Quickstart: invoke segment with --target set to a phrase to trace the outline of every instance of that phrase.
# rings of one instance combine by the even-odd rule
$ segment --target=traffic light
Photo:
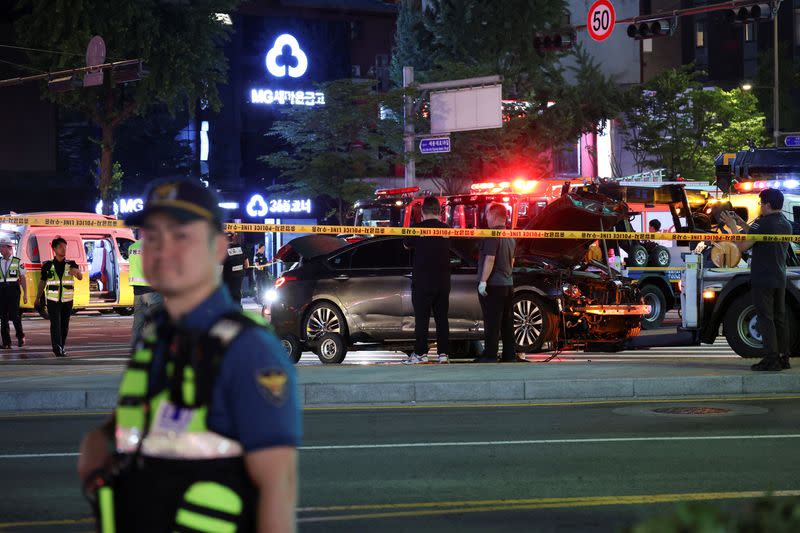
[[[556,51],[569,49],[576,43],[576,35],[574,31],[570,30],[565,30],[546,33],[542,33],[534,35],[534,48],[539,51]]]
[[[728,12],[729,16],[728,17],[732,22],[741,24],[743,23],[764,21],[772,19],[772,8],[770,4],[764,3],[756,4],[739,7]]]
[[[627,31],[628,36],[637,40],[647,39],[672,35],[674,31],[674,26],[668,19],[662,19],[648,22],[633,23],[628,26]]]

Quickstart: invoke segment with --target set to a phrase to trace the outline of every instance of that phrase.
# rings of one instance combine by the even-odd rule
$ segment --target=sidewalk
[[[603,362],[577,361],[542,363],[488,364],[336,366],[298,366],[299,385],[305,406],[432,404],[449,402],[491,403],[554,400],[617,399],[800,393],[800,361],[794,360],[795,369],[776,373],[759,373],[748,370],[754,360],[734,359],[665,359],[643,361]],[[0,365],[0,411],[71,410],[107,410],[114,405],[117,387],[122,370],[122,366],[100,365],[69,366],[40,364],[35,366]]]

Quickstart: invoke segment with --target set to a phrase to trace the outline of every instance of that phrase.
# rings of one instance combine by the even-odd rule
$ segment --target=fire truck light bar
[[[507,181],[497,182],[480,182],[471,185],[471,191],[478,193],[508,193],[527,194],[532,192],[536,189],[538,182],[535,180],[527,180],[522,178],[518,178],[511,182]]]
[[[378,196],[390,196],[406,194],[410,194],[414,193],[419,192],[419,187],[407,187],[409,188],[385,189],[377,189],[375,193],[377,197]]]
[[[795,179],[790,179],[788,180],[772,180],[739,182],[734,185],[735,189],[739,192],[757,192],[769,188],[773,188],[781,190],[800,189],[800,181]]]

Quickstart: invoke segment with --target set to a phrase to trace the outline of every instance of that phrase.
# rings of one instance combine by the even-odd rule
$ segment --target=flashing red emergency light
[[[794,179],[789,179],[787,180],[765,180],[738,182],[734,184],[734,188],[739,192],[743,193],[754,192],[758,192],[770,188],[781,190],[795,190],[800,189],[800,180]]]
[[[406,187],[408,188],[384,189],[377,189],[375,192],[376,196],[393,196],[397,195],[410,194],[415,193],[420,191],[419,187]]]
[[[480,182],[471,185],[471,191],[477,193],[505,193],[528,194],[534,191],[539,183],[535,180],[529,180],[522,178],[517,178],[512,181],[490,182]]]

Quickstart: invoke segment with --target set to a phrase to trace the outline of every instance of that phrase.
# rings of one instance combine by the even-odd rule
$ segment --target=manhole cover
[[[686,407],[666,407],[653,409],[653,412],[661,414],[684,415],[706,415],[725,414],[730,412],[732,410],[729,409],[713,407],[698,407],[688,406]]]

